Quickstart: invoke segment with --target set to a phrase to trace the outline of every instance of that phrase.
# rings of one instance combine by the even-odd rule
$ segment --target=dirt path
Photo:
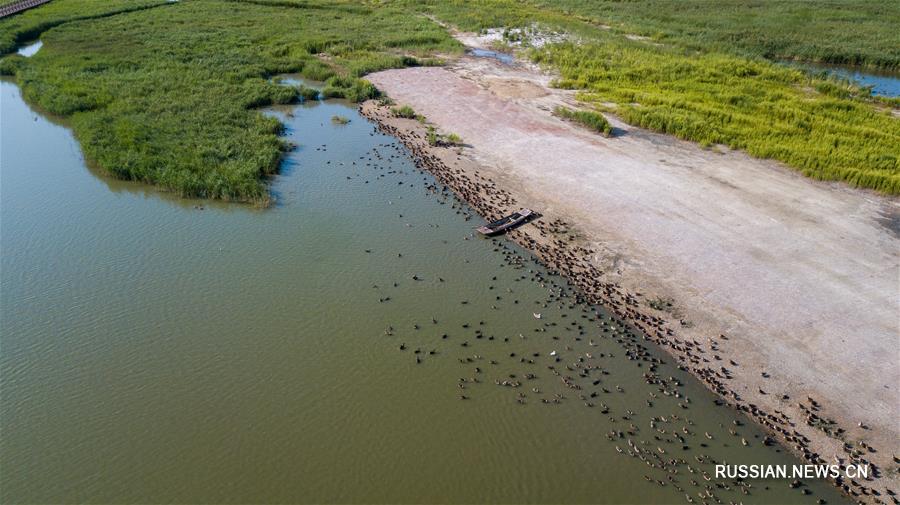
[[[419,148],[446,163],[453,174],[493,181],[520,205],[540,210],[545,224],[557,219],[569,223],[578,239],[564,241],[589,248],[590,271],[579,270],[612,295],[621,289],[624,310],[637,319],[644,318],[677,356],[681,347],[692,351],[681,358],[712,387],[749,411],[759,407],[764,425],[773,412],[784,412],[783,438],[807,459],[848,462],[856,457],[876,464],[883,477],[850,489],[862,494],[884,489],[897,491],[900,426],[900,200],[804,178],[778,164],[722,149],[703,150],[696,145],[631,127],[611,118],[616,132],[609,140],[557,119],[550,112],[556,104],[577,105],[569,92],[549,88],[550,77],[527,65],[508,66],[488,59],[465,57],[445,68],[415,68],[375,73],[366,77],[400,104],[408,104],[443,131],[459,134],[468,145],[461,156],[447,149]],[[415,137],[423,128],[414,121],[394,119],[372,102],[363,109],[381,122]],[[545,226],[540,232],[547,247],[556,240]],[[672,308],[657,303],[661,298],[673,300]],[[830,417],[837,425],[821,423]]]

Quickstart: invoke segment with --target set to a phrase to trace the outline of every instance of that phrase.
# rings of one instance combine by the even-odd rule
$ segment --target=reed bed
[[[155,184],[188,196],[267,202],[266,177],[275,172],[286,144],[279,139],[280,123],[255,109],[267,105],[336,96],[357,101],[383,96],[363,76],[381,69],[440,64],[437,55],[460,53],[463,48],[426,14],[466,30],[506,27],[507,45],[529,48],[525,30],[564,33],[564,39],[526,49],[528,57],[560,74],[556,85],[580,91],[577,97],[598,110],[614,113],[626,122],[709,146],[723,144],[758,157],[778,160],[813,178],[840,181],[890,194],[900,194],[900,123],[894,115],[900,100],[872,98],[867,91],[844,82],[809,75],[768,61],[764,57],[791,57],[854,62],[892,68],[897,60],[896,33],[887,30],[898,9],[877,0],[870,9],[855,0],[834,0],[821,8],[837,12],[833,26],[790,31],[791,24],[774,18],[803,15],[801,2],[765,0],[768,14],[745,21],[750,37],[737,37],[744,3],[725,0],[722,9],[701,9],[707,0],[685,0],[681,13],[659,0],[627,2],[550,0],[445,0],[388,0],[378,4],[349,0],[196,0],[174,3],[153,0],[70,0],[52,3],[0,21],[0,73],[15,76],[29,102],[69,120],[87,156],[114,176]],[[862,18],[862,36],[838,53],[828,53],[839,32]],[[272,77],[292,71],[325,84],[322,90],[279,85]],[[18,45],[41,36],[43,49],[30,59],[11,54]],[[608,134],[602,115],[573,113],[571,118]],[[777,50],[766,49],[768,43],[751,34],[770,33]],[[687,29],[701,20],[710,28],[700,33]],[[622,33],[648,34],[648,39],[631,40]]]
[[[523,47],[533,61],[561,74],[556,86],[580,91],[577,98],[598,109],[613,113],[628,123],[709,146],[719,144],[746,151],[753,156],[781,161],[807,176],[822,180],[835,180],[889,194],[900,194],[900,121],[896,116],[900,100],[870,96],[869,91],[840,80],[809,75],[757,56],[747,56],[737,40],[733,44],[687,43],[688,38],[678,38],[671,44],[660,44],[654,39],[626,38],[621,32],[596,20],[613,13],[599,10],[588,16],[578,2],[490,0],[477,1],[477,10],[468,2],[450,0],[442,2],[406,2],[410,6],[471,32],[500,27],[517,36],[507,42]],[[522,32],[566,32],[568,40],[532,47],[520,38]],[[871,26],[889,41],[898,36],[865,8],[860,8]],[[692,13],[714,25],[725,21],[716,9]],[[826,44],[832,35],[828,30],[803,35],[816,43]],[[630,12],[654,1],[623,2],[616,12]],[[839,0],[823,8],[852,9],[859,3],[855,0]],[[791,8],[778,0],[765,0],[765,7],[780,9]],[[897,15],[897,6],[883,6],[889,20]],[[773,33],[787,36],[774,20],[770,26]],[[899,45],[882,53],[891,59]],[[685,9],[703,0],[687,0]],[[681,21],[673,20],[671,30]],[[840,29],[851,29],[845,22]]]
[[[772,60],[796,60],[859,65],[900,70],[900,4],[893,0],[829,0],[812,2],[792,0],[747,1],[743,0],[533,0],[532,4],[565,13],[595,25],[602,25],[615,32],[646,37],[655,42],[694,50],[723,52],[752,57],[762,57]]]
[[[558,106],[554,110],[554,114],[562,118],[570,120],[579,124],[589,129],[608,137],[612,131],[612,127],[605,117],[598,113],[592,111],[574,110],[566,107]]]
[[[756,157],[779,160],[812,178],[823,180],[837,180],[889,194],[900,194],[900,121],[889,112],[855,96],[860,90],[831,81],[817,81],[800,72],[760,61],[739,60],[734,57],[715,54],[684,56],[676,53],[623,46],[613,47],[603,44],[561,44],[535,54],[536,61],[551,65],[561,72],[558,86],[580,90],[579,99],[599,105],[611,103],[616,104],[611,110],[628,123],[710,146],[720,144],[745,151]]]
[[[17,43],[40,36],[45,46],[32,59],[8,54],[0,64],[0,72],[16,76],[26,100],[49,112],[67,118],[88,157],[115,177],[146,182],[188,196],[266,203],[269,199],[266,178],[277,171],[281,155],[287,146],[279,137],[280,122],[255,110],[260,107],[319,97],[318,90],[280,85],[271,78],[279,74],[296,72],[311,80],[326,81],[321,95],[358,101],[378,96],[378,90],[359,76],[371,71],[430,62],[430,54],[459,52],[462,48],[441,28],[430,21],[401,10],[344,2],[239,2],[219,0],[197,0],[175,3],[105,0],[72,0],[58,2],[0,21],[0,41],[4,54],[14,51]]]

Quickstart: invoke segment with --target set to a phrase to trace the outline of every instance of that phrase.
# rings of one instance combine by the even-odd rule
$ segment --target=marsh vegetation
[[[900,9],[893,0],[837,0],[810,2],[790,0],[767,0],[760,2],[749,2],[742,0],[637,0],[624,2],[613,0],[534,0],[536,5],[569,13],[591,24],[604,26],[617,33],[638,35],[659,43],[675,45],[691,50],[726,52],[742,56],[851,64],[885,68],[900,69]]]
[[[467,31],[504,27],[508,46],[528,47],[528,34],[536,29],[555,34],[548,43],[528,50],[528,56],[562,75],[556,85],[581,91],[578,97],[601,111],[613,112],[626,122],[707,145],[723,144],[758,157],[777,159],[815,179],[836,180],[890,194],[900,194],[900,126],[893,115],[900,103],[898,99],[870,97],[868,89],[778,66],[762,57],[794,58],[861,63],[888,68],[897,67],[896,6],[882,1],[864,5],[855,0],[843,0],[821,7],[832,14],[832,22],[797,28],[810,9],[795,2],[768,0],[758,16],[747,17],[747,7],[736,1],[712,10],[705,0],[690,0],[679,9],[655,0],[622,3],[597,0],[589,2],[488,0],[473,9],[469,3],[397,0],[374,7],[361,2],[270,0],[196,0],[190,2],[73,0],[57,2],[0,21],[0,73],[15,76],[28,101],[69,121],[87,156],[115,177],[148,182],[187,196],[267,202],[266,178],[277,170],[284,146],[278,121],[258,114],[256,107],[334,96],[356,101],[379,97],[379,91],[362,77],[375,70],[441,63],[435,55],[459,54],[463,47],[424,13]],[[321,91],[280,85],[270,77],[288,71],[325,83]],[[46,46],[31,59],[11,54],[19,44],[40,36]],[[854,42],[847,42],[842,33],[854,33]],[[640,34],[636,41],[622,36],[627,33]]]
[[[459,1],[428,5],[428,13],[468,31],[483,31],[502,25],[516,37],[509,41],[524,49],[533,61],[561,74],[555,85],[579,91],[577,98],[601,110],[613,112],[625,122],[709,146],[720,144],[747,152],[756,157],[778,160],[814,179],[843,181],[853,186],[875,189],[886,194],[900,194],[900,122],[895,115],[900,99],[870,96],[870,91],[843,80],[811,75],[745,53],[740,44],[687,43],[689,37],[672,37],[670,45],[640,38],[629,38],[586,15],[572,15],[585,10],[566,2],[541,2],[521,4],[507,0],[495,0],[481,4],[481,9],[466,9]],[[539,40],[541,31],[548,33],[568,32],[568,40],[549,44],[531,44],[519,34],[536,32]],[[827,39],[837,28],[816,33],[804,31],[806,46],[799,42],[797,47],[812,48],[814,42],[828,45]],[[897,36],[872,13],[866,16],[875,31],[890,41]],[[705,18],[714,24],[719,18],[717,9],[706,9]],[[889,18],[900,16],[897,6],[883,6]],[[774,10],[793,8],[783,2],[771,1]],[[622,11],[638,9],[637,5],[654,2],[639,2],[618,8]],[[837,2],[843,10],[852,9],[856,1]],[[781,26],[773,22],[770,27],[771,33],[781,34]],[[897,47],[882,53],[893,59]],[[841,29],[850,29],[850,23],[841,23]]]
[[[678,53],[637,47],[612,47],[602,44],[562,44],[535,55],[537,61],[554,66],[561,71],[560,87],[583,90],[578,96],[589,104],[615,103],[614,112],[628,123],[707,145],[722,144],[745,151],[754,156],[779,160],[816,179],[844,181],[855,186],[871,188],[890,194],[900,193],[900,122],[889,113],[860,98],[857,88],[822,80],[813,80],[799,72],[761,61],[741,61],[729,56],[714,54],[684,57]]]
[[[561,106],[557,106],[554,110],[554,114],[560,117],[577,123],[589,129],[608,137],[612,131],[612,127],[605,117],[598,113],[592,111],[576,110]]]
[[[461,51],[459,44],[433,22],[390,7],[376,8],[350,3],[239,2],[204,0],[177,3],[75,0],[52,3],[0,22],[0,49],[11,53],[19,42],[40,36],[46,45],[39,54],[28,59],[13,55],[4,58],[0,71],[15,76],[27,100],[69,121],[87,156],[116,177],[155,184],[183,195],[265,203],[269,198],[265,178],[276,172],[285,144],[279,137],[280,121],[257,112],[258,107],[318,97],[318,90],[278,85],[270,76],[294,71],[311,80],[326,81],[321,95],[358,101],[377,96],[376,88],[359,77],[371,71],[417,64],[419,55],[425,58],[433,52]]]

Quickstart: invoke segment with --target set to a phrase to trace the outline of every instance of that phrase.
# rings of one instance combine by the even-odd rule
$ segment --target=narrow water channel
[[[269,111],[287,124],[286,136],[300,147],[288,154],[271,186],[277,203],[270,209],[181,199],[137,184],[113,180],[87,167],[69,130],[29,108],[13,83],[3,81],[0,152],[2,247],[0,387],[0,452],[4,457],[0,502],[81,502],[552,503],[673,503],[732,502],[755,503],[843,503],[843,499],[824,481],[807,481],[794,490],[786,480],[755,480],[743,491],[735,482],[713,479],[713,462],[795,464],[783,449],[762,444],[763,433],[728,408],[715,406],[713,396],[656,350],[598,308],[578,304],[571,289],[508,241],[478,239],[471,234],[479,219],[420,172],[396,140],[379,133],[346,102],[328,101]],[[649,385],[643,376],[654,369],[663,383]],[[347,116],[349,125],[333,124],[333,115]]]
[[[889,97],[900,97],[900,76],[897,72],[881,71],[874,69],[864,69],[860,67],[847,65],[785,61],[787,65],[798,68],[810,74],[823,74],[851,81],[862,87],[870,87],[873,95]]]
[[[510,65],[514,63],[515,59],[513,55],[506,53],[480,48],[469,48],[466,53],[478,58],[487,58],[496,60],[504,64]]]

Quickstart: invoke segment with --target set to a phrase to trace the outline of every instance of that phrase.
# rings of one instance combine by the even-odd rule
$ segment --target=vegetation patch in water
[[[379,96],[379,92],[375,86],[368,81],[359,78],[343,76],[333,76],[326,81],[326,87],[322,90],[322,95],[327,98],[343,98],[355,102],[359,102]]]
[[[303,85],[296,86],[298,96],[305,101],[311,100],[315,100],[319,99],[321,93],[318,89],[311,87]]]

